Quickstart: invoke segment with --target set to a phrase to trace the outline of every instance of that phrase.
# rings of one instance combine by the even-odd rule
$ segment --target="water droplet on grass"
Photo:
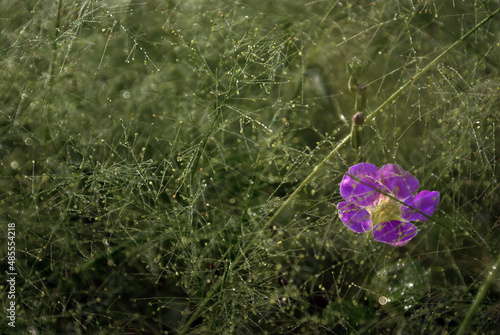
[[[379,297],[378,301],[380,305],[384,305],[387,304],[388,300],[385,296],[380,296],[382,297]]]

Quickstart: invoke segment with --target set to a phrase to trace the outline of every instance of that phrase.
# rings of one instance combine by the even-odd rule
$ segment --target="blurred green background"
[[[363,127],[359,151],[346,142],[270,225],[269,220],[304,179],[350,133],[355,97],[349,90],[346,63],[359,62],[358,84],[366,85],[366,114],[372,112],[437,56],[499,7],[499,1],[344,1],[57,1],[0,2],[0,194],[2,271],[7,272],[7,222],[16,223],[16,329],[1,324],[2,333],[61,334],[160,334],[184,332],[195,334],[363,334],[456,333],[499,256],[499,103],[500,21],[497,16],[479,28]],[[339,182],[349,167],[359,162],[395,163],[419,178],[421,189],[440,191],[441,204],[431,220],[418,224],[420,232],[407,246],[396,248],[374,241],[368,234],[358,235],[346,229],[337,216]],[[495,278],[468,328],[469,333],[494,334],[500,325],[500,282]],[[7,283],[2,281],[1,301],[7,307]]]

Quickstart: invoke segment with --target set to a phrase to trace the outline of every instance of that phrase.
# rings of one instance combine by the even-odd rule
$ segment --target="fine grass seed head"
[[[55,333],[233,334],[454,333],[461,326],[473,333],[490,334],[497,332],[500,294],[495,278],[500,240],[498,181],[499,50],[495,38],[500,29],[498,17],[483,23],[497,9],[488,2],[405,1],[345,2],[282,0],[268,2],[213,0],[150,2],[124,1],[42,2],[2,2],[0,65],[0,203],[4,228],[15,222],[15,300],[4,294],[4,305],[16,303],[16,328],[1,323],[0,333]],[[0,249],[7,253],[10,241],[6,230]],[[351,133],[358,135],[349,146]]]

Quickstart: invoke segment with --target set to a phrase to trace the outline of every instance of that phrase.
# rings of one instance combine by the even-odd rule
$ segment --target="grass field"
[[[496,334],[500,324],[500,192],[500,1],[299,1],[212,0],[162,1],[26,1],[0,2],[0,242],[2,319],[0,333],[10,334]],[[420,190],[439,191],[439,205],[428,221],[415,223],[419,233],[403,247],[376,242],[371,233],[357,234],[346,228],[339,216],[340,182],[351,166],[364,161],[375,165],[397,164],[420,180]],[[353,115],[363,111],[364,124],[353,128]],[[15,313],[6,310],[15,303]]]

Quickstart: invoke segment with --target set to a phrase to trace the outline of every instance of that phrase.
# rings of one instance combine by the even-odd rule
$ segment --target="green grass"
[[[495,273],[500,257],[500,191],[499,184],[500,62],[498,1],[465,2],[401,1],[354,2],[254,1],[60,1],[44,4],[34,1],[0,4],[0,208],[2,231],[0,251],[3,274],[7,272],[7,223],[16,223],[16,329],[1,323],[1,333],[228,334],[438,334],[453,333],[494,334],[500,325],[500,284]],[[430,220],[418,224],[419,234],[405,246],[397,248],[374,241],[370,234],[357,235],[344,227],[337,214],[340,181],[350,166],[365,161],[379,166],[395,162],[418,178],[422,189],[440,191],[441,203]],[[356,150],[351,144],[351,119],[360,104],[348,83],[366,84],[366,118]],[[345,64],[359,60],[359,72],[351,80]],[[2,306],[8,306],[6,275],[0,285]]]

